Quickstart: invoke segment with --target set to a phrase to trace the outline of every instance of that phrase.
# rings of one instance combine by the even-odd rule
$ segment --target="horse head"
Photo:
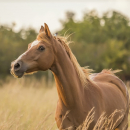
[[[36,71],[44,71],[49,69],[52,65],[54,61],[54,50],[52,45],[54,40],[54,39],[51,33],[47,24],[45,22],[44,27],[42,25],[41,28],[37,37],[33,42],[28,45],[28,49],[14,61],[11,64],[11,72],[14,76],[19,78],[26,74],[32,73]]]

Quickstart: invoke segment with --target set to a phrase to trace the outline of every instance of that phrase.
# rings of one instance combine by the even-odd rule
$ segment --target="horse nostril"
[[[14,66],[14,70],[16,71],[20,69],[20,64],[18,63],[17,62]]]

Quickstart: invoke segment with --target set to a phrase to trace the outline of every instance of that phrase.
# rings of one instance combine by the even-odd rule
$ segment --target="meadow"
[[[4,82],[0,80],[0,130],[59,130],[56,126],[55,117],[55,111],[58,97],[55,85],[55,83],[52,83],[48,85],[45,81],[46,81],[44,77],[39,80],[33,77],[29,78],[28,77],[24,77],[20,79],[17,79],[12,77],[8,77]],[[126,82],[127,87],[130,88],[130,82]],[[130,126],[129,129],[130,130]]]

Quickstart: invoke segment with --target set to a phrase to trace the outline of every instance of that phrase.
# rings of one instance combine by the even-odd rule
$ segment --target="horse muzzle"
[[[24,71],[25,73],[27,69],[26,64],[21,61],[15,61],[11,63],[11,74],[15,77],[20,78],[24,75]]]

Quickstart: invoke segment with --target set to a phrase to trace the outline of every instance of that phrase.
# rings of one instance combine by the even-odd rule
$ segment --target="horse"
[[[105,112],[107,117],[111,115],[115,110],[124,110],[123,117],[117,120],[121,113],[117,113],[113,120],[115,123],[113,130],[126,130],[128,127],[129,100],[128,92],[126,87],[122,80],[117,77],[112,70],[104,70],[99,73],[90,73],[90,69],[81,67],[78,62],[76,58],[72,52],[69,46],[69,41],[65,37],[57,36],[52,35],[48,26],[45,22],[43,26],[45,27],[41,26],[39,33],[34,41],[28,45],[28,49],[15,60],[11,64],[11,71],[12,75],[20,79],[23,75],[33,73],[33,72],[51,70],[53,74],[55,79],[58,96],[57,109],[56,107],[55,117],[56,123],[59,130],[74,130],[78,128],[85,120],[87,115],[92,108],[94,108],[95,113],[93,121],[88,129],[89,130],[93,129],[97,121],[103,112]]]

